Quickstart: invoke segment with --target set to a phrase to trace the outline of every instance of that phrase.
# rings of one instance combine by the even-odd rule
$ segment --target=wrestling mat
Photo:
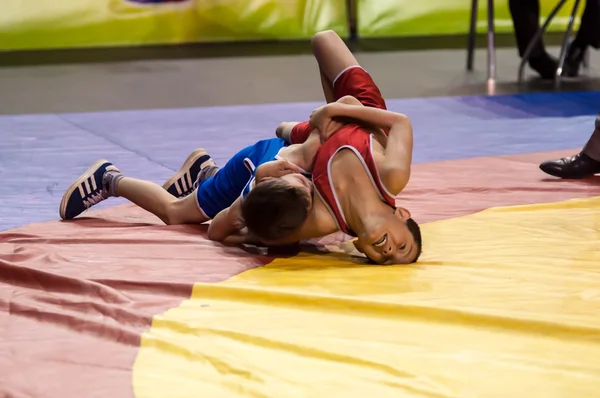
[[[394,100],[388,102],[390,109],[411,115],[415,130],[415,165],[410,186],[398,199],[422,225],[424,248],[420,263],[409,266],[373,266],[350,253],[342,235],[324,238],[296,253],[253,248],[228,248],[206,240],[206,226],[163,226],[157,218],[120,200],[107,201],[75,222],[57,222],[60,197],[70,182],[99,157],[109,158],[126,174],[163,183],[195,147],[202,146],[221,164],[240,148],[272,134],[280,120],[305,120],[319,103],[81,114],[16,115],[0,117],[0,296],[0,397],[78,398],[247,397],[591,397],[600,395],[600,180],[563,181],[546,177],[538,168],[539,161],[575,153],[591,134],[600,103],[600,93],[580,93]]]

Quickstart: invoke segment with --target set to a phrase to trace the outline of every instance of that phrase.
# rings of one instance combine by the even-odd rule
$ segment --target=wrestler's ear
[[[364,252],[361,248],[359,244],[359,240],[358,239],[354,239],[353,241],[352,239],[352,242],[357,251],[359,251],[359,252],[364,254]]]
[[[397,207],[394,212],[394,215],[404,220],[411,218],[411,216],[410,212],[406,209],[401,207]]]

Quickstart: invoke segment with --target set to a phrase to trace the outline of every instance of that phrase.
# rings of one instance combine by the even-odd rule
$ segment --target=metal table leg
[[[518,76],[518,83],[521,84],[523,80],[523,74],[525,65],[528,61],[534,46],[540,39],[545,32],[547,28],[560,9],[563,7],[567,0],[561,0],[555,7],[549,15],[543,25],[536,33],[534,37],[529,44],[523,56],[519,67]]]
[[[564,37],[560,55],[558,69],[557,67],[555,78],[555,88],[559,88],[561,83],[562,77],[562,73],[570,40],[571,35],[574,22],[575,15],[579,7],[580,0],[575,0],[575,2]]]
[[[495,37],[494,16],[494,0],[488,0],[487,8],[488,20],[488,93],[492,95],[495,87],[496,69]]]
[[[472,72],[473,68],[473,63],[475,46],[476,34],[476,29],[478,10],[478,0],[472,0],[469,36],[468,35],[467,58],[467,70]]]

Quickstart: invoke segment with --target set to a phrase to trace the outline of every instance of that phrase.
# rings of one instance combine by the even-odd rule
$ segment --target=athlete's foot
[[[101,159],[95,163],[83,174],[71,184],[64,194],[61,201],[59,210],[60,216],[63,220],[71,220],[90,208],[111,196],[116,196],[115,189],[118,182],[122,177],[120,170],[107,160]]]
[[[162,187],[177,198],[182,198],[192,193],[198,185],[198,182],[215,174],[218,169],[213,160],[204,149],[199,148],[190,154],[181,167]]]
[[[549,54],[545,52],[537,56],[529,59],[529,66],[540,75],[542,79],[554,79],[558,65],[558,60]]]

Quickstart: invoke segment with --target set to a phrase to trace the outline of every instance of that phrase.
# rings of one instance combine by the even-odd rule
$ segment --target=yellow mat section
[[[341,397],[392,398],[407,397],[506,397],[575,398],[600,397],[600,198],[541,205],[491,209],[471,216],[423,225],[425,245],[422,262],[413,266],[372,267],[343,254],[305,255],[279,260],[216,285],[196,284],[191,299],[155,318],[151,331],[142,336],[142,345],[134,367],[133,385],[136,397],[208,397]]]

